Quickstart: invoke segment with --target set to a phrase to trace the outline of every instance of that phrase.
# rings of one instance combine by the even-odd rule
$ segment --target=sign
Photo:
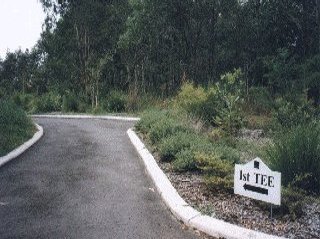
[[[281,173],[272,171],[264,164],[260,158],[256,158],[244,165],[235,164],[234,183],[234,193],[244,196],[276,205],[281,205]]]

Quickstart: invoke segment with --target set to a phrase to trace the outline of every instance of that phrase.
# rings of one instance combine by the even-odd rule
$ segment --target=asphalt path
[[[0,239],[9,238],[15,239],[22,238],[73,238],[77,239],[86,238],[110,238],[114,239],[137,238],[160,238],[189,239],[198,237],[192,230],[184,228],[171,214],[162,202],[146,172],[142,163],[126,135],[126,130],[133,126],[132,122],[108,120],[72,119],[37,119],[36,122],[43,126],[45,134],[39,142],[21,156],[0,168]]]

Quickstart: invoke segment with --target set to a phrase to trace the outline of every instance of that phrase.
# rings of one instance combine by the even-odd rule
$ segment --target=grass
[[[13,103],[8,101],[0,100],[0,157],[5,155],[14,149],[19,146],[32,137],[35,131],[35,127],[32,122],[30,118],[28,118],[25,112]]]
[[[145,139],[152,144],[158,153],[160,160],[171,163],[174,170],[182,172],[185,171],[197,171],[201,173],[207,178],[208,186],[213,189],[216,185],[221,190],[223,185],[228,185],[229,190],[232,183],[232,170],[229,170],[235,162],[239,162],[239,153],[237,149],[229,146],[222,141],[218,142],[213,142],[205,132],[194,125],[197,121],[185,114],[172,110],[160,110],[155,109],[143,113],[141,119],[136,125],[136,129],[143,134]],[[213,166],[219,165],[221,170],[207,170]],[[225,170],[225,174],[216,174],[222,170]],[[200,128],[204,128],[203,124]]]
[[[284,185],[294,186],[309,192],[320,194],[320,122],[313,122],[293,128],[278,135],[277,139],[275,139],[274,144],[268,151],[268,155],[273,168],[273,169],[281,172]]]

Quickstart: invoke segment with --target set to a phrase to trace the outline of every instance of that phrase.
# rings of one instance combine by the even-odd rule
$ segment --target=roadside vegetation
[[[22,109],[18,107],[13,103],[8,101],[0,100],[0,156],[4,156],[9,152],[19,146],[32,137],[35,131],[35,127],[31,120]]]
[[[219,81],[205,88],[189,82],[184,83],[176,96],[163,108],[152,109],[142,114],[141,120],[137,123],[136,128],[144,137],[163,162],[170,162],[173,170],[181,172],[187,171],[201,174],[208,189],[217,192],[233,193],[233,174],[235,163],[244,163],[258,156],[262,158],[273,170],[281,172],[283,181],[282,206],[275,210],[278,216],[289,214],[293,219],[301,215],[304,201],[313,197],[318,199],[320,184],[320,133],[319,110],[303,94],[295,96],[297,100],[294,104],[285,97],[272,96],[266,88],[259,89],[255,88],[248,91],[253,95],[247,95],[243,82],[243,75],[240,68],[232,72],[222,75]],[[266,206],[261,204],[262,209]]]

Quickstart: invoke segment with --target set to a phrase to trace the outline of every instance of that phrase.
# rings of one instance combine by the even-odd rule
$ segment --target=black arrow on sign
[[[268,195],[268,189],[266,189],[250,185],[246,184],[243,185],[245,186],[243,186],[245,190],[247,190],[258,193]]]

